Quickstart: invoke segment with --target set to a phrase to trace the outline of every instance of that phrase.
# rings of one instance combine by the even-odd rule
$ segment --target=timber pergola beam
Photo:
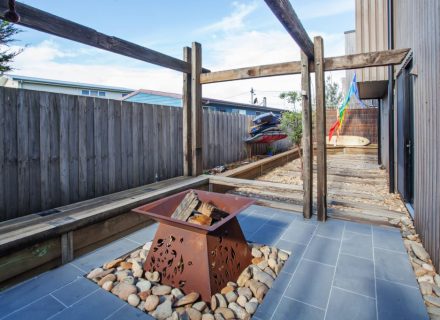
[[[331,71],[357,69],[401,64],[411,49],[396,49],[394,50],[389,50],[366,53],[324,58],[324,71]],[[301,60],[281,63],[264,65],[205,73],[201,75],[201,84],[206,84],[230,81],[241,80],[264,77],[301,74]],[[309,72],[315,72],[315,68],[312,62],[309,67]]]
[[[185,73],[191,73],[191,64],[189,63],[142,46],[127,41],[116,37],[106,35],[95,30],[38,9],[19,2],[17,2],[16,7],[17,11],[20,15],[21,19],[17,24],[50,34],[81,43],[132,58]],[[7,0],[0,0],[0,18],[4,20],[4,12],[8,9]],[[210,72],[206,69],[202,69],[202,72]]]
[[[285,28],[301,49],[311,61],[314,59],[314,47],[313,43],[309,37],[296,13],[291,5],[289,0],[264,0],[274,14]]]

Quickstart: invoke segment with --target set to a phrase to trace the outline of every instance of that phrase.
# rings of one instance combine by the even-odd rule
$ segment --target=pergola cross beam
[[[191,64],[187,62],[156,51],[133,43],[119,38],[101,33],[93,29],[63,18],[57,16],[19,2],[16,2],[16,11],[19,12],[21,19],[17,24],[73,41],[81,43],[118,54],[178,71],[186,73],[191,73]],[[0,0],[0,18],[4,19],[4,12],[8,9],[7,0]],[[210,72],[206,69],[202,69],[202,72]]]
[[[331,71],[357,69],[382,66],[395,65],[401,64],[410,50],[408,49],[396,49],[394,50],[389,50],[366,53],[355,54],[342,56],[330,57],[324,59],[324,71]],[[247,67],[206,73],[201,75],[201,83],[206,84],[230,81],[266,77],[288,75],[301,74],[301,61],[291,61],[289,62]],[[315,68],[312,62],[309,67],[309,72],[315,72]]]
[[[313,43],[304,28],[300,20],[294,10],[289,0],[264,0],[274,14],[285,28],[290,35],[295,41],[301,49],[307,56],[310,60],[314,60],[314,47]]]

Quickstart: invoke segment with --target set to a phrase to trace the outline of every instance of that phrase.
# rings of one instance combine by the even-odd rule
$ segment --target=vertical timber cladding
[[[355,0],[356,24],[356,53],[363,53],[379,51],[388,49],[387,20],[387,0]],[[364,68],[356,71],[358,82],[373,81],[388,80],[387,66],[382,67]],[[396,0],[395,2],[401,1],[400,0]]]
[[[407,47],[412,48],[413,58],[413,67],[410,71],[414,80],[414,124],[415,178],[414,185],[415,191],[414,206],[415,222],[416,228],[437,269],[440,268],[440,110],[439,106],[440,96],[440,61],[439,57],[440,47],[440,0],[425,0],[421,6],[418,1],[406,0],[396,0],[394,4],[394,29],[395,33],[394,40],[395,48]],[[401,67],[396,67],[397,73]]]
[[[325,93],[324,56],[323,37],[314,37],[315,63],[316,111],[316,121],[317,153],[317,215],[319,221],[325,221],[327,218],[327,172],[326,139],[326,116]]]

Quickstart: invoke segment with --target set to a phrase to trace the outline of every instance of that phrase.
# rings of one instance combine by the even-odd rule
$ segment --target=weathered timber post
[[[316,122],[317,156],[317,215],[319,221],[326,221],[327,217],[327,173],[326,138],[326,116],[325,93],[324,54],[323,37],[315,37],[314,42],[315,79],[316,85]]]
[[[304,218],[309,219],[312,217],[313,211],[313,153],[312,128],[312,118],[311,95],[310,83],[309,62],[308,56],[301,50],[301,78],[302,112],[303,141],[302,145],[303,159],[303,173],[302,171],[303,179],[303,214]]]
[[[193,41],[192,47],[191,70],[191,128],[192,136],[191,134],[192,146],[192,168],[191,172],[192,176],[197,176],[203,173],[202,145],[203,133],[203,124],[202,101],[202,86],[200,82],[200,75],[202,71],[202,53],[201,44]]]
[[[183,73],[183,92],[182,96],[183,118],[183,126],[182,130],[183,140],[183,166],[184,176],[192,176],[192,128],[191,124],[192,118],[191,105],[192,101],[191,96],[191,88],[192,78],[191,73]],[[187,47],[183,47],[183,60],[186,62],[191,63],[191,48]]]

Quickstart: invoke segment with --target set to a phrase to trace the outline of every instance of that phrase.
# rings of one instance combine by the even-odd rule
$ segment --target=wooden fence
[[[0,221],[76,202],[178,176],[183,174],[182,129],[182,112],[180,108],[142,104],[95,98],[7,88],[0,88]],[[250,117],[241,115],[204,111],[204,167],[208,168],[246,158],[248,152],[243,141],[247,134]],[[261,146],[252,151],[266,151]]]

